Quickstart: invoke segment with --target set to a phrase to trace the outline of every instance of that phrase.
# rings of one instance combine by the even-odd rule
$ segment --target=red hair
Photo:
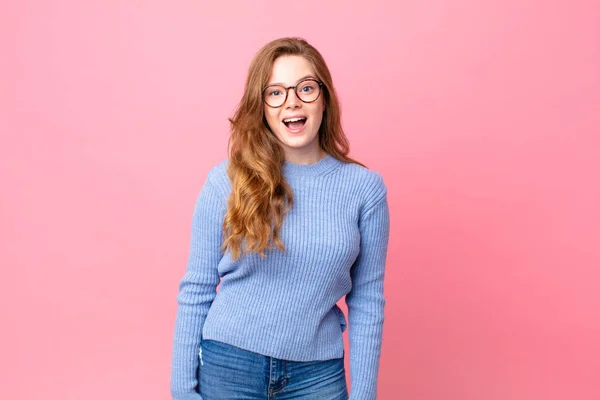
[[[275,136],[271,133],[265,118],[262,96],[262,91],[271,75],[274,62],[280,56],[296,55],[304,57],[312,66],[318,79],[324,84],[323,92],[325,104],[325,109],[318,135],[320,147],[331,156],[341,161],[364,165],[348,157],[349,143],[342,129],[340,105],[333,84],[330,72],[321,54],[312,46],[301,38],[281,38],[266,44],[254,57],[249,68],[243,96],[232,118],[229,119],[231,126],[229,142],[229,159],[227,172],[232,184],[232,190],[227,203],[227,211],[223,224],[226,239],[221,248],[231,251],[234,260],[238,258],[242,252],[256,252],[265,257],[264,250],[274,248],[270,245],[271,239],[277,248],[286,250],[279,233],[284,217],[293,205],[293,192],[282,173],[284,154]]]

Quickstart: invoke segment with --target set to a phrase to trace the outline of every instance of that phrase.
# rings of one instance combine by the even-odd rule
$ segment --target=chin
[[[293,136],[286,134],[280,136],[279,140],[290,147],[298,147],[296,148],[304,147],[310,144],[315,140],[318,140],[316,135],[310,137],[302,136]]]

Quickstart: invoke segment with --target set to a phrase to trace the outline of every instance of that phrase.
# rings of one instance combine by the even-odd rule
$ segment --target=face
[[[314,102],[306,103],[299,99],[294,89],[288,89],[287,99],[279,108],[272,108],[263,102],[265,117],[270,128],[281,144],[287,161],[298,162],[308,159],[318,159],[322,152],[319,146],[318,134],[325,108],[323,87],[318,98]],[[308,77],[318,79],[310,63],[303,56],[281,56],[275,60],[270,78],[266,85],[279,84],[285,87],[295,86],[302,80]],[[289,118],[300,118],[300,121],[290,122]],[[308,87],[305,91],[311,91]]]

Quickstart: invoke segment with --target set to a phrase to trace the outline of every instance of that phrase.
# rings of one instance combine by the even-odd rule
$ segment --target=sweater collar
[[[284,161],[283,166],[283,172],[286,177],[315,176],[321,176],[336,168],[341,165],[342,162],[338,160],[329,154],[327,154],[324,158],[317,162],[309,165],[295,164],[290,162]]]

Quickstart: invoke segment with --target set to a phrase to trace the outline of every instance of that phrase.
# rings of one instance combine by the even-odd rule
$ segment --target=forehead
[[[276,59],[273,65],[272,71],[267,84],[280,83],[287,85],[294,85],[298,80],[307,76],[316,77],[315,71],[307,59],[301,56],[292,55],[294,56],[282,56]]]

